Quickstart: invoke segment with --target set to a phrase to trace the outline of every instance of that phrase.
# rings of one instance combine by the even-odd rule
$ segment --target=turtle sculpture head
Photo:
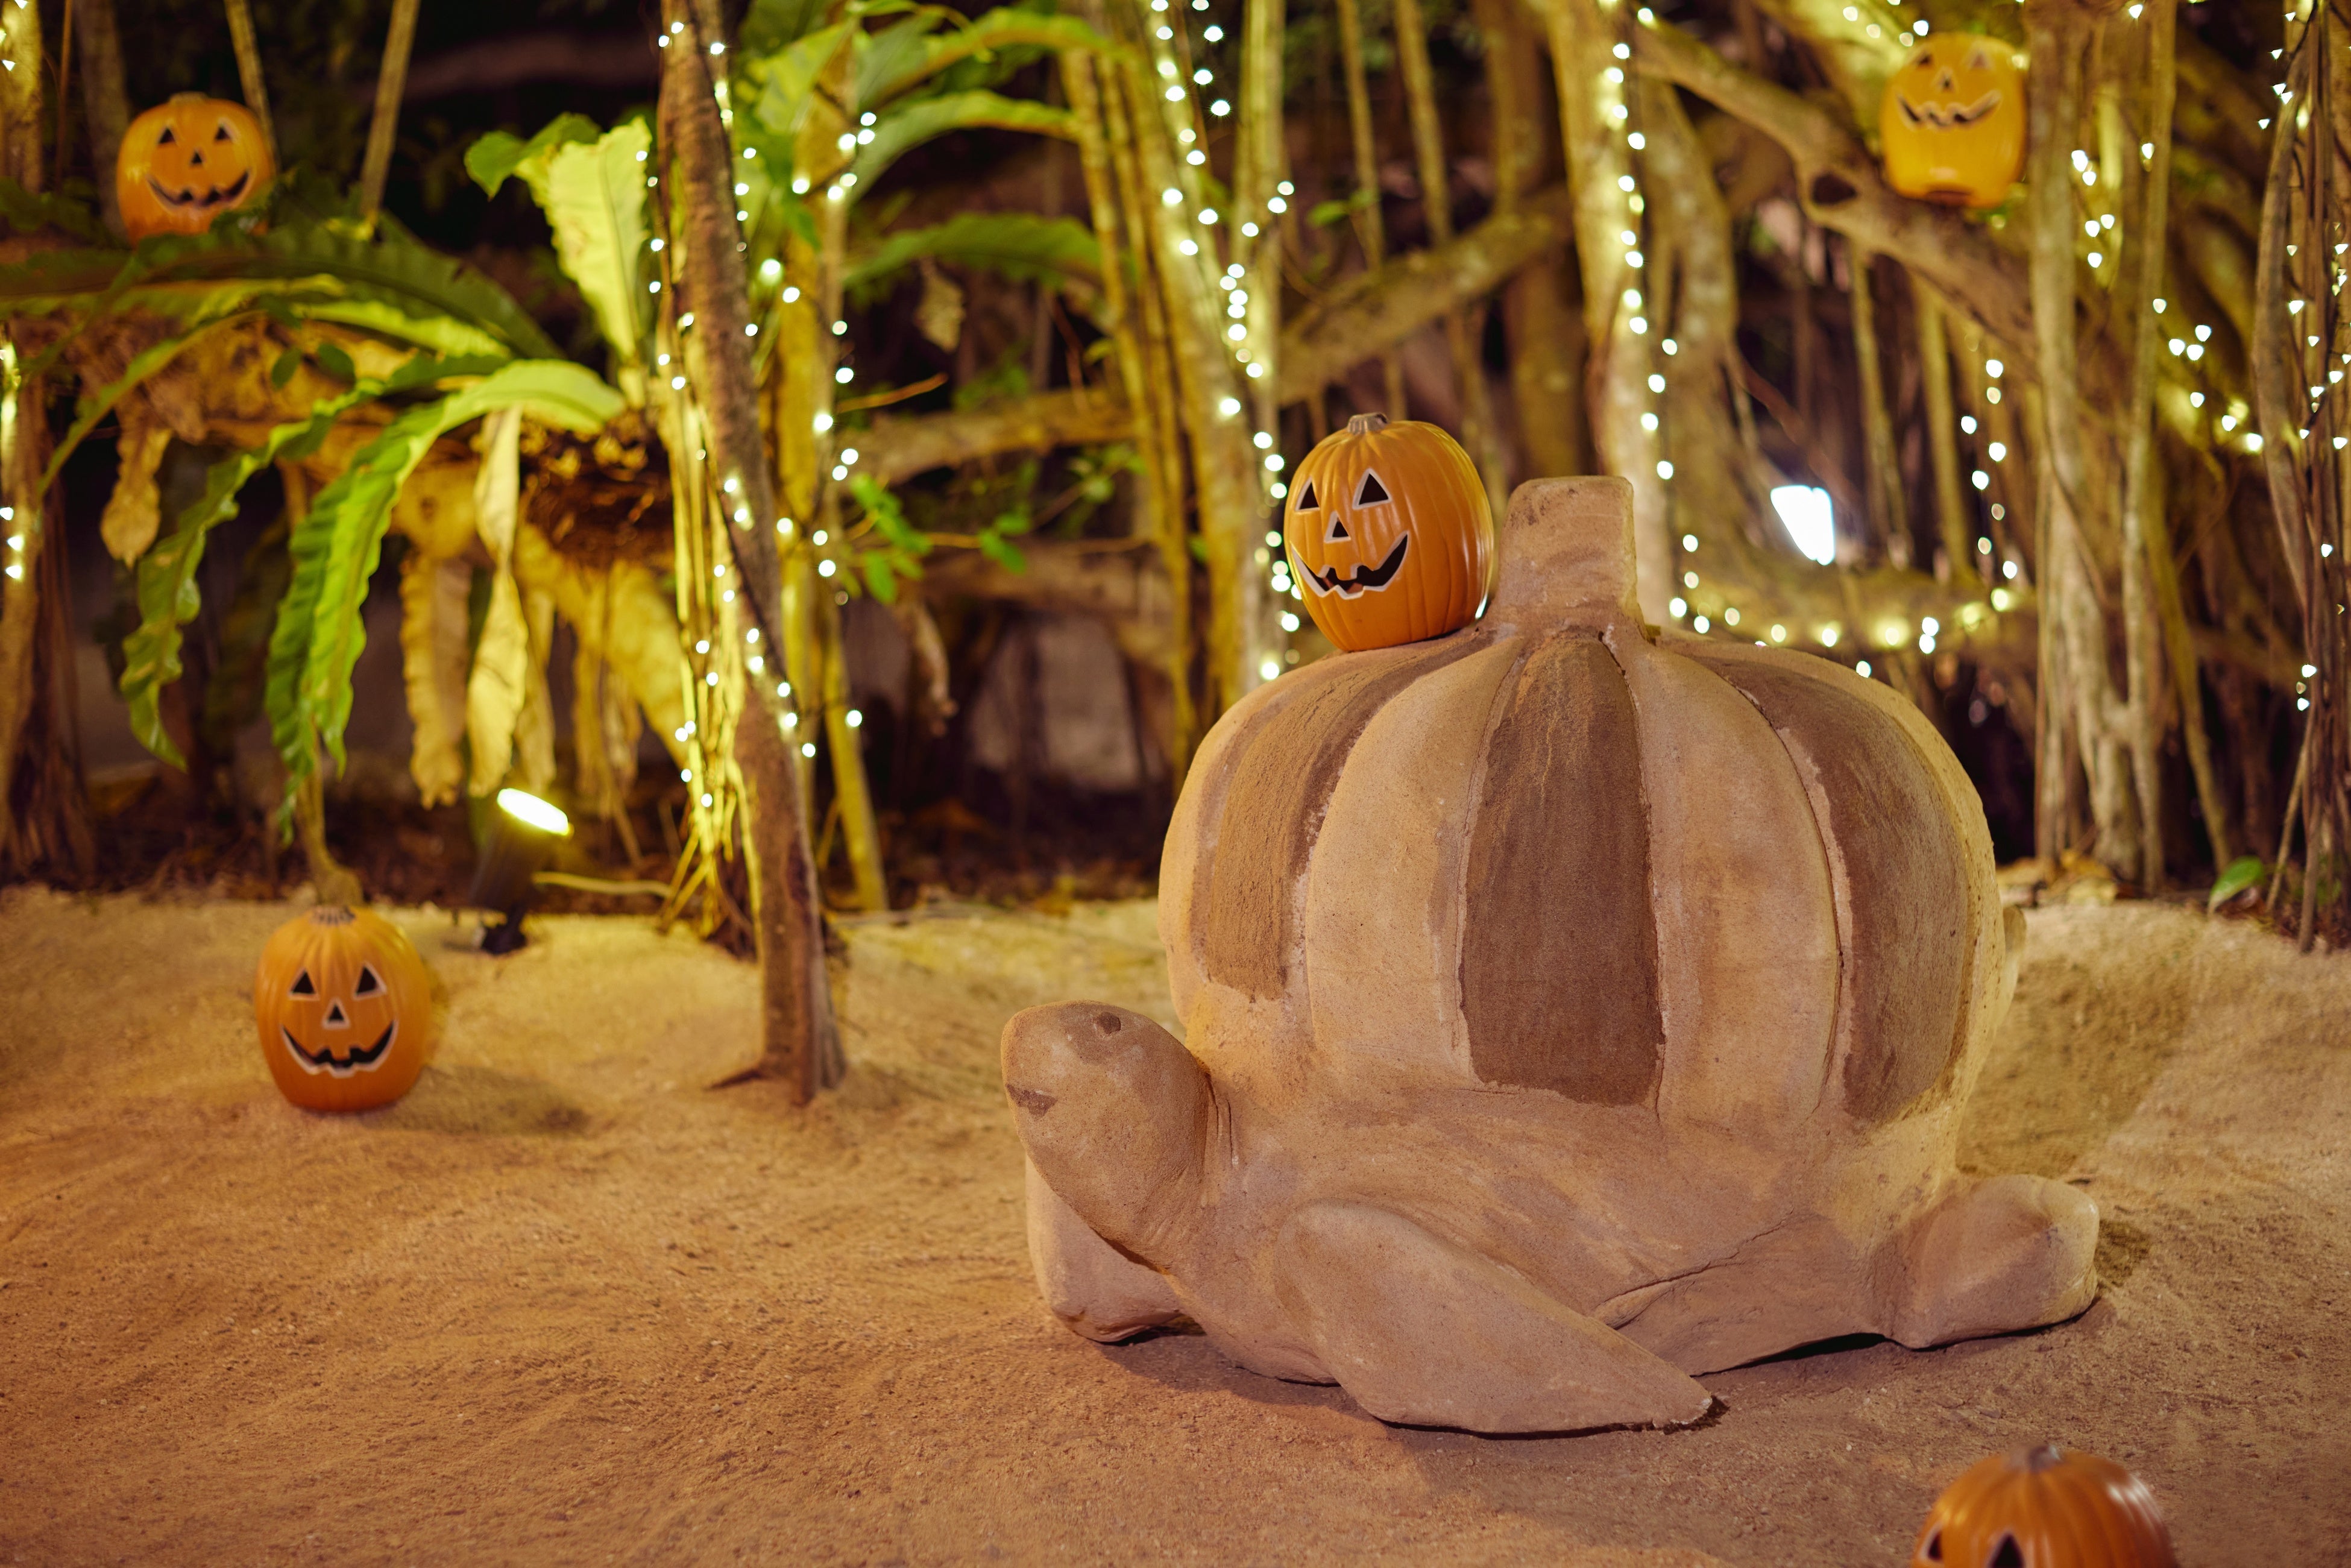
[[[1851,1333],[1922,1346],[2062,1321],[2093,1299],[2095,1209],[2074,1188],[2036,1177],[1962,1178],[1954,1164],[1958,1121],[2012,989],[2022,918],[2001,906],[1980,801],[1947,747],[1909,705],[1834,662],[1656,632],[1634,605],[1629,486],[1596,478],[1521,486],[1500,533],[1500,579],[1483,621],[1432,641],[1329,657],[1252,692],[1207,737],[1179,800],[1162,862],[1160,925],[1183,1040],[1141,1015],[1090,1002],[1029,1009],[1006,1026],[1004,1073],[1029,1162],[1029,1239],[1046,1301],[1076,1331],[1110,1341],[1187,1315],[1243,1366],[1283,1378],[1335,1383],[1382,1419],[1499,1433],[1690,1422],[1711,1403],[1695,1375]]]

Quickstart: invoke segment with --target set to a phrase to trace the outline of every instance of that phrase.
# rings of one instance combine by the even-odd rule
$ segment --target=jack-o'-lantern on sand
[[[1962,1475],[1939,1497],[1920,1533],[1912,1560],[1913,1568],[2175,1568],[2176,1557],[2161,1514],[2147,1485],[2122,1466],[2095,1455],[2045,1446],[1987,1458]]]
[[[1474,621],[1485,596],[1492,553],[1493,528],[1483,486],[1468,455],[1441,427],[1421,422],[1390,423],[1380,413],[1359,414],[1316,445],[1291,476],[1284,539],[1302,584],[1306,607],[1316,624],[1341,651],[1361,651],[1439,637]]]
[[[276,1084],[287,1100],[305,1109],[333,1112],[364,1111],[394,1102],[415,1083],[429,1053],[434,1030],[430,974],[405,934],[372,912],[321,904],[281,926],[266,945],[256,970],[254,1002],[262,1051]]]
[[[134,242],[159,234],[202,234],[221,213],[253,203],[276,174],[274,158],[256,118],[241,104],[184,92],[140,114],[126,130],[119,151],[116,175],[117,197],[127,234]]]
[[[1161,866],[1159,924],[1182,1040],[1144,1016],[1094,1002],[1030,1009],[1005,1027],[1003,1074],[1030,1163],[1029,1238],[1043,1296],[1067,1324],[1105,1341],[1187,1316],[1241,1365],[1286,1379],[1336,1383],[1382,1419],[1501,1433],[1694,1421],[1711,1403],[1694,1375],[1856,1332],[1922,1346],[2064,1320],[2092,1301],[2097,1210],[2079,1191],[2037,1176],[1963,1176],[1956,1163],[1959,1120],[2011,993],[2024,922],[2001,904],[1980,801],[1948,745],[1906,699],[1830,660],[1649,628],[1635,601],[1630,485],[1617,479],[1541,479],[1519,487],[1500,532],[1499,577],[1484,618],[1446,637],[1324,658],[1250,692],[1206,737],[1176,805]]]
[[[1991,209],[2004,202],[2022,169],[2027,131],[2023,74],[2012,47],[1994,38],[1971,35],[1939,35],[1920,45],[1888,80],[1882,101],[1880,130],[1885,174],[1889,185],[1902,195],[1952,205]]]

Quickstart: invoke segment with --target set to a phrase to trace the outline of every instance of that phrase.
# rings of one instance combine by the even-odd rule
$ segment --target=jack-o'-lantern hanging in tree
[[[1465,450],[1439,426],[1421,422],[1390,423],[1380,413],[1353,416],[1345,430],[1327,435],[1300,464],[1289,495],[1284,539],[1301,580],[1309,613],[1335,646],[1350,653],[1442,636],[1476,620],[1487,590],[1493,550],[1493,525],[1483,485]]]
[[[1913,1568],[2175,1568],[2176,1560],[2166,1525],[2147,1485],[2121,1465],[2095,1455],[2044,1446],[1987,1458],[1962,1475],[1938,1499],[1914,1549]]]
[[[363,1111],[392,1103],[413,1086],[430,1051],[434,1026],[429,971],[403,932],[379,915],[339,905],[321,905],[281,926],[266,943],[256,974],[255,1009],[263,1054],[277,1085],[288,1101],[306,1109],[334,1112]]]
[[[1889,185],[1904,196],[1980,209],[2001,205],[2022,172],[2026,142],[2025,80],[2017,57],[2011,47],[1992,37],[1944,34],[1921,44],[1889,79],[1882,100],[1880,128],[1885,173]]]
[[[126,130],[119,151],[116,175],[117,197],[127,234],[134,242],[160,234],[202,234],[221,213],[252,204],[276,174],[274,157],[256,118],[241,104],[184,92],[140,114]]]

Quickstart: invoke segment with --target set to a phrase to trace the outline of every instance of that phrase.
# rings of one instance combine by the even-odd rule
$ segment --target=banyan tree
[[[145,85],[235,94],[275,160],[187,232],[144,234],[113,183],[134,107],[115,0],[0,6],[0,788],[10,869],[87,877],[91,833],[61,681],[73,656],[68,552],[111,555],[131,607],[110,640],[132,731],[166,765],[204,770],[241,716],[267,716],[286,805],[322,887],[336,878],[322,783],[343,761],[369,584],[395,537],[413,787],[423,805],[556,788],[639,850],[627,801],[656,790],[681,825],[666,912],[749,938],[763,957],[770,1067],[808,1094],[835,1073],[821,910],[887,907],[894,886],[843,621],[857,600],[885,607],[938,745],[980,645],[954,607],[981,601],[1102,619],[1167,790],[1218,715],[1255,686],[1323,654],[1278,531],[1294,463],[1356,414],[1428,420],[1457,434],[1495,511],[1527,478],[1606,472],[1632,482],[1640,610],[1674,634],[1794,647],[1889,684],[1938,724],[1974,769],[2002,853],[2086,887],[2205,888],[2253,904],[2305,944],[2350,919],[2342,558],[2345,193],[2351,188],[2351,33],[2332,6],[1976,0],[1085,0],[957,10],[794,0],[664,0],[622,73],[635,107],[462,134],[410,114],[416,0],[350,7],[375,89],[332,113],[242,1],[178,6],[226,68]],[[390,172],[426,164],[538,225],[576,328],[563,342],[487,268],[420,238],[384,203]],[[204,540],[267,471],[283,506],[225,602],[202,602]],[[110,444],[110,499],[82,517],[58,476]],[[572,68],[434,57],[425,76]],[[172,453],[202,460],[196,493],[163,502]],[[549,674],[567,627],[569,718]]]

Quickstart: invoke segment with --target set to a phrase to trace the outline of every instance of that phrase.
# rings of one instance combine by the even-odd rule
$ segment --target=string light
[[[1182,256],[1215,256],[1214,234],[1219,227],[1234,234],[1233,251],[1215,281],[1226,298],[1224,340],[1234,365],[1246,380],[1263,382],[1268,345],[1259,340],[1271,329],[1271,307],[1279,301],[1278,280],[1260,281],[1252,275],[1262,264],[1253,246],[1242,248],[1242,242],[1259,240],[1270,219],[1286,213],[1296,188],[1281,179],[1259,212],[1217,208],[1202,201],[1191,215],[1207,235],[1179,238],[1176,248]],[[1181,170],[1206,170],[1197,103],[1184,83],[1197,89],[1210,117],[1221,120],[1234,112],[1230,98],[1216,93],[1217,66],[1212,47],[1226,42],[1227,32],[1219,21],[1207,20],[1196,36],[1200,45],[1179,64],[1172,48],[1174,31],[1165,26],[1155,30],[1153,68],[1166,85],[1163,97],[1168,104],[1185,106],[1168,110],[1176,140],[1185,148]],[[1289,493],[1280,477],[1286,465],[1274,429],[1253,430],[1251,444],[1261,455],[1261,497],[1275,507]],[[1258,551],[1259,564],[1268,570],[1268,585],[1277,596],[1303,597],[1281,550],[1280,532],[1270,529],[1267,547]],[[1261,661],[1258,674],[1270,681],[1300,657],[1293,648]],[[1218,418],[1231,420],[1243,413],[1242,399],[1226,394],[1217,401]],[[1178,209],[1186,204],[1186,191],[1172,184],[1160,193],[1164,206]],[[1294,632],[1301,622],[1286,611],[1279,620],[1284,633]],[[1192,0],[1191,11],[1208,12],[1210,0]],[[1166,10],[1165,0],[1155,0],[1154,10]]]

